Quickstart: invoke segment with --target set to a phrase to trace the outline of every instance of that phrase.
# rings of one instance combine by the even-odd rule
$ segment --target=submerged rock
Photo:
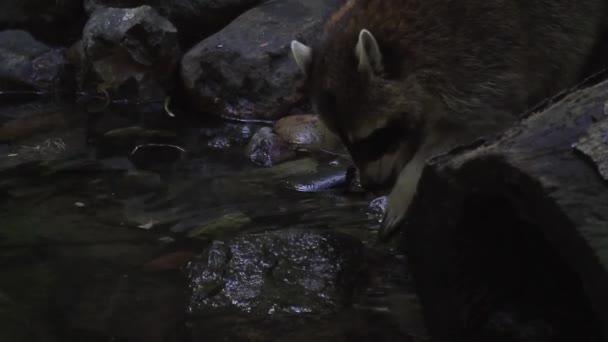
[[[245,11],[267,0],[226,0],[222,1],[212,0],[188,0],[174,1],[152,0],[85,0],[84,5],[87,11],[91,13],[95,10],[101,7],[135,7],[143,5],[148,5],[154,8],[162,15],[169,19],[179,30],[180,40],[186,47],[196,42],[219,30]]]
[[[222,235],[228,233],[233,233],[251,222],[251,219],[245,214],[241,212],[233,212],[208,220],[207,222],[201,223],[188,233],[188,237],[207,239]]]
[[[274,126],[274,130],[278,135],[291,144],[296,145],[299,149],[303,149],[311,151],[345,152],[341,150],[342,145],[337,136],[330,131],[323,123],[317,115],[309,114],[301,114],[288,116],[277,121]]]
[[[86,133],[84,129],[72,129],[55,132],[51,132],[46,134],[37,135],[29,139],[20,140],[18,144],[4,145],[0,144],[0,172],[30,167],[34,168],[46,166],[50,166],[54,163],[71,159],[85,154],[86,150]]]
[[[332,312],[348,304],[353,294],[361,285],[361,277],[366,271],[365,266],[364,247],[361,242],[350,236],[332,231],[294,230],[286,230],[246,235],[223,241],[214,241],[210,247],[188,265],[187,270],[191,290],[190,311],[194,313],[211,312],[215,309],[233,309],[244,312],[262,314],[286,314],[309,313],[316,314]]]
[[[115,94],[133,101],[158,100],[161,107],[179,59],[180,50],[177,38],[177,30],[168,20],[161,16],[151,6],[141,6],[134,8],[101,8],[93,12],[83,31],[82,50],[84,62],[87,71],[81,85],[84,88],[93,88],[97,91],[106,92],[111,96]]]
[[[58,49],[52,48],[38,41],[29,32],[18,30],[9,30],[0,32],[0,87],[6,88],[21,87],[50,90],[61,81],[64,75],[67,62],[65,54],[65,49]]]
[[[81,114],[73,107],[43,102],[6,107],[3,107],[0,111],[0,143],[13,142],[18,140],[31,138],[33,135],[66,128],[71,125],[82,120]]]
[[[295,150],[293,148],[277,135],[273,133],[269,127],[263,127],[253,136],[246,148],[246,153],[252,162],[260,166],[268,167],[295,157]]]
[[[307,43],[312,43],[317,37],[325,18],[342,4],[345,0],[284,0],[282,1],[270,1],[248,11],[233,21],[225,28],[194,46],[183,58],[181,64],[181,74],[182,82],[189,98],[198,111],[222,116],[252,119],[266,119],[275,118],[288,112],[298,102],[293,97],[293,85],[298,73],[296,65],[289,52],[290,41],[296,38]]]

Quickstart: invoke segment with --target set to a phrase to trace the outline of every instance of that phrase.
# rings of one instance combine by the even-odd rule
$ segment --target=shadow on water
[[[90,133],[80,123],[0,147],[0,341],[164,341],[425,341],[416,298],[412,293],[403,258],[389,246],[375,246],[378,217],[368,209],[370,198],[362,193],[339,187],[317,192],[299,192],[292,189],[316,178],[343,174],[349,164],[337,156],[306,156],[268,168],[256,167],[243,155],[244,145],[257,125],[227,123],[181,128],[176,131],[118,130],[90,141]],[[147,146],[141,142],[152,140],[158,143]]]

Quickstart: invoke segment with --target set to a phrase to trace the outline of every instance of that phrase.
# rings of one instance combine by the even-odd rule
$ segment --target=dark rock
[[[5,89],[18,88],[29,88],[51,90],[58,84],[65,75],[65,70],[67,62],[64,49],[54,49],[38,41],[27,32],[19,30],[7,30],[0,33],[0,87]]]
[[[151,6],[142,6],[135,8],[124,9],[114,8],[101,8],[93,12],[83,31],[82,50],[87,72],[81,81],[81,88],[107,92],[112,100],[117,96],[135,102],[140,102],[157,100],[160,108],[165,97],[180,56],[180,51],[177,39],[177,30],[169,21],[158,14]]]
[[[292,158],[296,155],[294,149],[277,135],[273,133],[269,127],[262,127],[251,139],[246,149],[246,154],[254,164],[267,167]]]
[[[360,278],[365,270],[364,248],[361,242],[350,236],[332,231],[316,231],[287,230],[247,235],[224,241],[214,241],[206,251],[188,265],[187,271],[191,289],[190,310],[194,313],[212,312],[218,309],[231,310],[265,315],[280,314],[309,313],[316,314],[332,312],[343,307],[361,285]]]
[[[78,39],[86,18],[83,7],[82,0],[57,0],[53,1],[43,0],[4,0],[0,2],[0,30],[5,29],[20,29],[25,30],[33,34],[37,38],[54,45],[61,45],[71,43]]]
[[[204,141],[208,147],[215,149],[226,149],[235,146],[246,146],[257,131],[261,126],[253,123],[227,122],[225,120],[221,120],[217,125],[209,126],[208,125],[200,130],[200,136]]]
[[[403,225],[402,241],[423,307],[431,338],[435,341],[605,341],[608,337],[608,245],[608,184],[602,176],[607,147],[603,139],[608,127],[604,108],[608,97],[608,81],[589,87],[576,89],[545,109],[532,115],[494,139],[463,146],[428,160]]]
[[[297,68],[289,53],[289,42],[296,38],[311,44],[316,38],[326,17],[341,4],[344,0],[285,0],[267,2],[243,14],[222,30],[193,47],[182,59],[181,75],[183,84],[192,105],[199,111],[221,116],[251,119],[265,119],[276,118],[285,114],[302,100],[291,90],[298,74]]]
[[[159,13],[169,19],[178,29],[181,43],[185,46],[190,46],[211,34],[217,32],[240,14],[266,0],[226,0],[222,1],[214,0],[188,0],[174,1],[152,0],[85,0],[84,2],[86,11],[90,13],[101,7],[135,7],[143,5],[148,5],[155,8]]]

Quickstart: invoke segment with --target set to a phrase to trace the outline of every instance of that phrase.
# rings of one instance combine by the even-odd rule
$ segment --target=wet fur
[[[414,194],[425,160],[481,136],[491,135],[509,126],[529,107],[571,85],[579,79],[604,28],[606,5],[604,0],[485,0],[350,0],[327,22],[321,41],[310,49],[310,58],[299,58],[298,63],[306,75],[315,109],[330,129],[341,137],[360,172],[363,184],[372,189],[392,188],[383,233],[390,233],[403,217]],[[369,52],[372,62],[362,63],[359,48],[362,29],[370,31],[382,54],[378,64],[374,64],[373,51]]]

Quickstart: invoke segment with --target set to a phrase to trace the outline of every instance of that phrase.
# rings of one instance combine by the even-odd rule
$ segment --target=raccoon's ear
[[[359,62],[358,69],[361,72],[366,72],[372,74],[377,74],[381,73],[383,69],[382,60],[382,55],[376,40],[369,30],[364,29],[360,31],[355,50],[356,56]]]
[[[308,76],[310,67],[312,60],[312,49],[309,47],[295,40],[291,41],[291,50],[297,65],[302,72]]]

